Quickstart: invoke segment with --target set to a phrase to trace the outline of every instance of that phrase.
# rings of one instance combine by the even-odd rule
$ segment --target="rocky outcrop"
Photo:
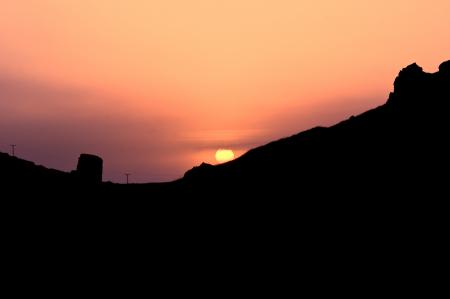
[[[394,90],[390,95],[387,104],[393,106],[394,106],[403,112],[414,110],[414,114],[419,111],[437,110],[434,113],[444,112],[442,109],[436,110],[437,106],[446,106],[447,104],[442,102],[447,95],[450,88],[449,82],[450,76],[450,61],[446,61],[439,66],[439,72],[433,73],[425,73],[422,68],[415,63],[408,66],[401,70],[394,83]],[[445,101],[450,101],[450,98]]]
[[[449,61],[443,62],[439,67],[439,72],[443,75],[449,76],[450,74],[450,59]]]

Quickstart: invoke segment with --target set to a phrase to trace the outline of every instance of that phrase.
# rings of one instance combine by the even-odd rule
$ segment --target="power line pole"
[[[125,173],[126,179],[126,184],[129,184],[129,176],[132,174],[128,173]]]
[[[12,155],[14,158],[15,154],[15,149],[16,145],[14,144],[9,145],[11,146],[12,151]]]

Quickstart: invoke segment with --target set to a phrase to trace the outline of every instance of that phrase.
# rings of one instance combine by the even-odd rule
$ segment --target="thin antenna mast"
[[[14,158],[15,154],[15,149],[16,145],[14,144],[9,145],[11,146],[12,151],[12,155]]]

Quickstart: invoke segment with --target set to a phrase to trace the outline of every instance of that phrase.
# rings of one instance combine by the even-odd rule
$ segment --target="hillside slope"
[[[300,198],[327,196],[352,198],[365,197],[383,198],[387,196],[401,196],[422,194],[426,196],[446,190],[449,152],[448,142],[449,130],[448,117],[450,97],[450,60],[441,64],[437,73],[425,73],[417,64],[412,64],[401,71],[394,83],[394,89],[386,104],[328,128],[318,127],[268,144],[251,150],[236,160],[216,166],[203,164],[188,171],[182,179],[172,183],[128,185],[105,183],[88,184],[75,172],[67,173],[38,166],[33,163],[0,153],[0,186],[4,190],[10,189],[26,191],[29,186],[34,190],[53,191],[62,197],[78,193],[88,193],[94,190],[108,196],[121,196],[151,198],[178,195],[184,198],[195,196],[206,198],[224,197],[230,199],[244,195],[248,198],[259,198],[266,195]]]
[[[394,83],[394,90],[390,95],[386,104],[328,128],[318,127],[268,144],[252,150],[235,160],[225,164],[214,166],[204,164],[187,172],[184,178],[186,185],[193,189],[246,190],[251,193],[280,192],[294,192],[293,196],[301,196],[307,194],[330,195],[336,192],[351,195],[363,194],[370,195],[371,191],[379,194],[390,189],[400,192],[407,189],[411,194],[416,187],[425,190],[424,186],[441,185],[443,178],[441,174],[447,172],[445,167],[448,154],[448,144],[449,128],[448,119],[450,96],[450,60],[441,64],[437,73],[426,73],[416,64],[412,64],[401,71]]]

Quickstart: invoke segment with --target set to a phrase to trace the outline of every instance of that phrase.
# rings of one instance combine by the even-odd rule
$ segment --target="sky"
[[[251,148],[319,125],[327,126],[384,103],[393,87],[393,81],[401,68],[416,62],[429,72],[435,72],[442,61],[450,59],[450,0],[423,1],[415,0],[364,1],[354,0],[325,1],[283,0],[226,0],[0,0],[0,152],[10,152],[10,144],[17,144],[16,155],[46,166],[67,171],[75,169],[78,156],[82,152],[100,155],[104,160],[104,180],[124,182],[124,173],[131,173],[130,182],[168,181],[182,177],[185,171],[202,162],[216,163],[215,154],[218,149],[231,149],[237,157]]]

